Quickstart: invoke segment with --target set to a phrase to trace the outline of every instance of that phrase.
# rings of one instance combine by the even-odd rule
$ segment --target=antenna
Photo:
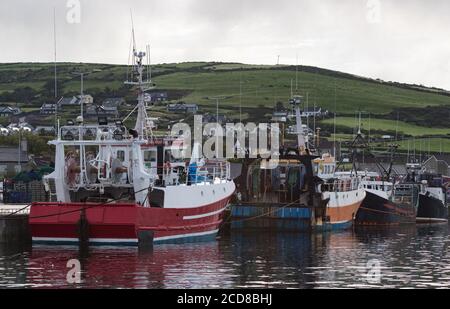
[[[314,101],[313,118],[313,131],[314,137],[316,136],[316,98],[314,95]],[[318,145],[316,145],[316,138],[314,138],[314,145],[315,143],[316,148],[320,146]]]
[[[131,58],[133,66],[135,65],[136,61],[135,62],[136,52],[136,47],[135,32],[133,15],[132,11],[130,8],[130,12],[132,27],[132,53]],[[134,79],[134,70],[132,70],[131,73],[131,79]]]
[[[361,135],[362,133],[362,122],[361,117],[362,113],[363,112],[359,111],[358,126],[358,135]]]
[[[298,93],[298,55],[297,53],[296,60],[296,93]]]
[[[306,122],[308,130],[309,130],[309,92],[307,92],[306,95],[306,114],[305,112],[306,116]]]
[[[55,133],[58,134],[57,124],[58,120],[58,115],[57,117],[58,111],[58,105],[57,98],[58,94],[57,83],[57,48],[56,27],[56,7],[54,7],[53,14],[53,20],[54,50],[54,86],[55,106]]]
[[[131,34],[129,49],[129,52],[127,65],[126,76],[126,80],[130,80],[129,71],[132,52],[133,39]]]
[[[291,79],[291,99],[293,96],[293,79]]]
[[[132,35],[133,49],[133,53],[136,52],[136,46],[135,33],[134,22],[132,10],[130,9],[131,18],[132,28]]]
[[[410,163],[410,139],[408,139],[408,143],[407,156],[407,164]]]
[[[55,92],[54,90],[55,99],[56,99],[58,94],[57,89],[57,49],[56,30],[56,9],[54,6],[53,15],[53,21],[54,47],[54,76],[55,82],[54,80]]]
[[[239,101],[240,117],[240,123],[242,123],[242,71],[241,69],[240,76],[240,90]]]
[[[150,81],[151,81],[152,77],[151,62],[150,46],[149,43],[146,47],[147,55],[147,80]]]
[[[336,96],[337,98],[336,89],[336,78],[334,78],[334,157],[336,158],[336,124],[337,107]]]

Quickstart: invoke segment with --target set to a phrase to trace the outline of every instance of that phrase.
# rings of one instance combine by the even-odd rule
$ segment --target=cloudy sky
[[[53,8],[56,7],[58,61],[117,63],[127,64],[131,29],[130,8],[133,12],[138,45],[144,50],[146,44],[152,45],[152,62],[157,63],[192,61],[223,61],[259,64],[276,64],[278,55],[282,64],[296,64],[297,54],[300,64],[323,67],[375,78],[422,84],[450,89],[450,1],[444,0],[208,0],[0,0],[0,62],[44,62],[53,61]]]

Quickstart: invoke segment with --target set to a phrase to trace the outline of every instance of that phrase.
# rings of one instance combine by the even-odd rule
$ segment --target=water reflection
[[[65,288],[256,288],[330,288],[391,287],[395,288],[412,287],[450,287],[449,226],[435,226],[377,229],[365,228],[347,232],[323,234],[287,233],[280,234],[264,233],[242,233],[232,232],[222,236],[217,242],[183,245],[157,246],[151,250],[141,251],[134,248],[91,248],[83,251],[73,247],[46,247],[0,246],[0,287]],[[82,268],[82,283],[75,286],[66,282],[67,263],[71,258],[80,260]],[[374,276],[373,265],[379,266],[379,277]]]

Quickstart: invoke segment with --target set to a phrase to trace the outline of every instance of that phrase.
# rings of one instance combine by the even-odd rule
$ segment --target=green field
[[[377,119],[371,118],[373,119],[362,119],[362,129],[367,132],[367,131],[372,130],[393,131],[398,131],[399,135],[405,134],[413,136],[436,135],[446,135],[450,134],[450,128],[431,128],[423,127],[407,123],[400,121],[398,122],[394,120]],[[357,128],[358,123],[357,119],[350,117],[336,117],[336,124],[338,127]],[[334,119],[328,119],[321,122],[330,125],[334,125]]]
[[[0,83],[0,93],[3,92],[13,92],[15,89],[25,87],[29,87],[36,90],[41,90],[41,89],[44,84],[44,82],[40,82],[38,81],[36,82],[23,82],[11,84],[12,83]]]
[[[268,70],[230,71],[220,71],[194,74],[186,72],[179,72],[158,77],[154,80],[158,86],[164,89],[180,89],[192,91],[185,99],[191,102],[197,102],[205,106],[209,102],[203,98],[220,95],[232,97],[222,101],[226,105],[235,106],[239,104],[240,83],[242,80],[242,101],[244,106],[253,107],[263,106],[272,108],[277,101],[286,102],[290,96],[291,79],[295,79],[295,72],[286,70]],[[299,80],[299,92],[304,95],[308,94],[310,106],[316,105],[334,112],[335,84],[336,86],[336,105],[338,113],[351,113],[359,109],[374,113],[388,113],[395,107],[420,107],[428,105],[437,105],[450,104],[450,97],[387,86],[370,82],[346,79],[336,79],[330,76],[301,72],[298,76]]]
[[[215,96],[228,96],[220,104],[230,109],[238,106],[241,99],[243,106],[251,108],[265,107],[272,108],[277,101],[286,102],[290,96],[291,82],[296,80],[295,66],[277,66],[249,65],[232,63],[196,62],[195,63],[161,64],[153,66],[152,70],[157,89],[182,91],[185,95],[182,99],[188,102],[198,103],[207,108],[211,106],[211,102],[205,98]],[[397,85],[358,77],[343,73],[310,67],[300,67],[298,74],[298,92],[304,95],[308,94],[310,106],[316,105],[331,111],[335,111],[335,98],[337,113],[350,114],[359,109],[377,114],[389,113],[396,107],[420,107],[436,105],[450,105],[450,95],[436,90],[424,88],[420,91],[411,85]],[[102,70],[84,78],[86,92],[105,89],[107,87],[114,90],[122,86],[127,74],[127,67],[104,64],[89,64],[63,63],[58,65],[58,76],[64,84],[64,92],[80,91],[79,78],[70,73],[77,71]],[[0,64],[0,92],[27,86],[39,90],[45,82],[53,78],[53,64],[33,63],[21,63],[19,64]],[[241,84],[243,96],[239,96]]]
[[[400,146],[400,150],[416,149],[416,151],[428,152],[435,153],[450,153],[450,139],[438,138],[432,138],[428,139],[417,139],[413,140],[411,139],[406,141],[402,141],[398,143]]]

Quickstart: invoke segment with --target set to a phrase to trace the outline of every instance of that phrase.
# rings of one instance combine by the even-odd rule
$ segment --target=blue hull
[[[245,230],[260,230],[285,232],[318,232],[337,231],[349,229],[353,226],[353,221],[333,224],[331,223],[325,223],[322,225],[313,225],[313,213],[312,209],[303,207],[284,207],[280,205],[249,206],[237,205],[233,205],[231,212],[231,229]]]

